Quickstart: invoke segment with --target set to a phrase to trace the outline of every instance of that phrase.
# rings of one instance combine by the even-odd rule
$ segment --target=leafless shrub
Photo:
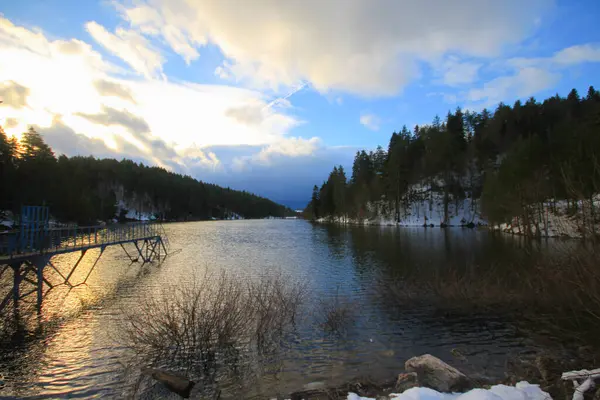
[[[253,311],[253,323],[254,329],[253,336],[258,346],[262,347],[282,335],[287,327],[296,323],[299,305],[304,301],[307,290],[306,284],[299,284],[291,285],[286,283],[286,279],[281,275],[275,275],[277,276],[265,279],[258,283],[251,283],[247,285],[247,291],[248,299]]]
[[[565,247],[550,254],[539,254],[535,257],[517,261],[512,265],[500,267],[487,265],[462,265],[404,276],[396,280],[380,281],[384,296],[404,306],[418,303],[432,305],[441,310],[464,311],[469,312],[476,308],[482,311],[502,311],[519,312],[523,318],[550,321],[555,328],[574,329],[578,334],[595,329],[600,323],[600,248],[592,244],[573,247]]]
[[[347,330],[354,320],[354,314],[352,304],[340,298],[338,288],[334,296],[326,299],[321,299],[319,303],[320,303],[321,320],[320,324],[325,331],[329,333],[341,334]]]
[[[559,257],[543,257],[535,267],[537,278],[534,282],[536,286],[535,294],[539,304],[559,316],[572,328],[586,330],[590,327],[597,327],[600,323],[600,248],[596,245],[591,244],[586,246],[582,246],[574,250],[567,251]]]
[[[158,295],[146,298],[136,309],[124,310],[125,318],[122,324],[120,338],[124,345],[133,350],[134,357],[131,362],[141,366],[165,367],[182,372],[197,379],[212,379],[220,367],[236,368],[240,358],[273,343],[293,326],[306,291],[304,285],[292,285],[282,276],[264,279],[258,283],[244,281],[223,273],[217,274],[208,273],[188,284],[181,284],[163,289]]]

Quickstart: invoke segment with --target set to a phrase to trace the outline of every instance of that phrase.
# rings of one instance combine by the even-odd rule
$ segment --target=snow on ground
[[[123,200],[118,200],[116,204],[117,211],[116,215],[120,215],[122,209],[127,211],[125,215],[127,219],[142,221],[150,221],[155,219],[153,213],[149,212],[142,212],[135,208],[130,206]]]
[[[240,220],[244,219],[242,216],[232,211],[227,211],[224,219],[227,220]]]
[[[6,218],[0,218],[0,227],[1,227],[5,229],[12,229],[14,226],[14,221],[10,218],[8,218],[4,217]]]
[[[548,237],[568,237],[575,238],[588,237],[594,232],[600,232],[600,224],[592,225],[592,209],[596,220],[596,215],[600,215],[600,194],[594,198],[593,207],[590,207],[592,201],[567,202],[566,199],[554,202],[551,198],[542,205],[531,205],[530,229],[524,225],[522,217],[514,217],[511,222],[489,227],[489,228],[517,235],[525,235],[530,230],[533,236]],[[427,184],[421,183],[410,187],[401,203],[399,213],[399,222],[396,221],[396,211],[389,201],[384,200],[368,203],[364,218],[334,218],[333,222],[345,224],[380,225],[421,226],[427,225],[440,226],[444,219],[444,193],[433,189]],[[455,198],[451,195],[448,204],[448,226],[462,226],[470,224],[488,226],[488,221],[480,214],[481,204],[480,199],[472,199],[467,192],[463,198]],[[320,218],[317,222],[330,222],[331,219]]]
[[[6,229],[12,229],[14,224],[13,221],[5,219],[1,220],[0,221],[0,226]]]
[[[493,386],[489,389],[474,389],[465,393],[441,393],[432,389],[419,387],[411,388],[400,394],[390,394],[388,398],[396,400],[551,400],[550,395],[540,389],[538,385],[534,385],[524,381],[515,384],[517,386],[497,385]],[[353,393],[349,393],[346,400],[376,400],[371,398],[361,397]]]
[[[383,225],[418,226],[429,225],[440,226],[444,221],[444,193],[433,189],[432,185],[440,186],[443,182],[434,180],[427,182],[422,182],[410,186],[400,204],[399,217],[399,222],[395,222],[396,210],[392,207],[388,207],[384,201],[370,203],[367,207],[369,215],[376,216],[360,223]],[[448,203],[448,226],[460,226],[472,223],[476,225],[487,224],[480,214],[480,200],[472,199],[469,193],[465,193],[463,198],[454,198],[451,194]]]
[[[361,219],[338,218],[333,222],[369,225],[387,225],[418,226],[429,225],[440,226],[444,219],[444,194],[432,190],[428,185],[418,184],[410,187],[408,191],[407,200],[402,202],[399,213],[399,222],[395,221],[396,210],[390,206],[388,201],[378,201],[367,204],[367,213],[368,217]],[[481,216],[479,212],[480,206],[478,199],[467,198],[457,199],[450,198],[448,206],[448,226],[462,226],[471,223],[478,225],[487,225],[486,221]],[[319,219],[318,222],[326,222],[326,219]]]
[[[0,210],[0,226],[6,229],[12,229],[15,223],[15,218],[12,212],[13,211],[5,210],[4,211]]]
[[[568,203],[564,200],[556,201],[555,207],[552,207],[552,198],[536,209],[539,212],[532,212],[533,219],[530,223],[530,229],[533,235],[538,235],[542,237],[562,237],[581,238],[585,236],[590,236],[592,229],[590,207],[591,202],[577,202],[577,211],[573,212],[574,202],[570,203],[571,211]],[[519,235],[525,234],[527,230],[522,218],[514,217],[510,223],[506,223],[494,226],[491,228],[508,233]],[[594,198],[594,213],[597,215],[600,210],[600,194]],[[600,232],[600,226],[595,222],[595,232]]]

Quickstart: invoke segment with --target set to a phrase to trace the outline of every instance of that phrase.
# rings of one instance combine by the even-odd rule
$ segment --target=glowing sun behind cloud
[[[126,148],[136,149],[161,166],[161,155],[185,166],[184,158],[194,154],[194,160],[216,166],[220,163],[214,153],[203,154],[202,147],[224,145],[267,145],[286,140],[287,132],[300,122],[283,112],[283,108],[275,106],[264,112],[259,110],[259,119],[252,123],[232,117],[230,110],[246,109],[266,110],[271,99],[256,91],[228,86],[173,83],[163,79],[133,77],[121,68],[107,61],[88,44],[79,40],[49,40],[41,31],[17,26],[5,18],[0,18],[0,100],[4,101],[0,108],[0,122],[10,135],[18,135],[33,124],[42,130],[60,122],[61,126],[92,139],[101,139],[108,148],[121,151],[127,156]],[[292,144],[299,139],[292,138]]]

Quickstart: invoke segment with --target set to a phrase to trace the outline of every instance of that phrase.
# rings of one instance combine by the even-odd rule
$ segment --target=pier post
[[[43,277],[44,263],[43,263],[39,261],[36,263],[37,275],[37,311],[38,315],[41,314],[42,303],[43,299],[43,283],[44,285]]]
[[[50,257],[42,256],[35,259],[33,264],[35,265],[37,276],[37,311],[38,315],[41,314],[43,298],[44,275],[43,274],[45,266],[49,263]]]
[[[20,298],[20,294],[21,272],[21,265],[22,264],[18,263],[12,266],[14,274],[13,285],[13,303],[16,314],[18,311],[18,306]]]

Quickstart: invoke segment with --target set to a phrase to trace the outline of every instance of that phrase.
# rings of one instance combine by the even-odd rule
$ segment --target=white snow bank
[[[569,203],[564,200],[554,201],[550,199],[541,206],[536,204],[532,206],[531,220],[529,224],[529,229],[533,235],[538,235],[542,237],[564,237],[579,238],[592,236],[596,232],[600,231],[600,225],[597,221],[597,211],[592,215],[591,210],[591,202],[577,201],[570,201],[570,207],[573,208],[577,204],[577,211],[569,210]],[[511,222],[490,227],[503,232],[519,235],[524,234],[529,230],[522,218],[514,217]],[[596,195],[593,205],[593,210],[599,210],[600,208],[600,198]]]
[[[0,226],[2,226],[8,229],[12,229],[14,226],[14,222],[15,222],[13,213],[11,211],[5,210],[7,211],[0,211]]]
[[[116,204],[117,212],[118,216],[122,210],[126,210],[125,218],[132,220],[143,221],[150,221],[155,219],[155,218],[152,212],[139,211],[136,207],[132,207],[123,200],[118,200]]]
[[[533,236],[548,237],[569,237],[574,238],[589,237],[600,231],[600,223],[597,218],[600,213],[600,193],[591,201],[559,200],[549,199],[541,204],[530,204],[529,226],[525,225],[522,217],[515,216],[510,222],[488,227],[492,229],[517,235],[526,235],[529,231]],[[339,217],[335,218],[320,218],[317,222],[335,222],[344,224],[417,226],[431,225],[440,226],[444,221],[445,212],[444,205],[444,193],[438,188],[442,183],[434,178],[431,182],[425,181],[409,186],[396,211],[394,202],[382,196],[382,200],[368,203],[358,218]],[[447,207],[447,222],[449,226],[481,225],[488,226],[488,222],[481,212],[481,198],[472,198],[472,193],[466,190],[462,196],[449,195]]]
[[[412,388],[400,394],[390,394],[388,398],[396,400],[551,400],[550,395],[539,388],[539,385],[534,385],[524,381],[515,384],[517,386],[497,385],[493,386],[489,389],[474,389],[465,393],[441,393],[432,389],[419,387]],[[349,393],[346,400],[376,400],[369,398],[361,397],[353,393]]]
[[[365,215],[355,219],[345,218],[334,218],[334,222],[343,223],[369,225],[385,225],[418,226],[428,225],[440,226],[444,221],[444,193],[432,188],[432,184],[436,183],[435,179],[430,182],[425,181],[410,186],[400,202],[398,211],[392,202],[383,198],[379,201],[369,202],[366,206]],[[465,192],[463,197],[459,198],[450,195],[448,205],[448,217],[447,224],[451,226],[460,226],[469,224],[480,225],[487,225],[487,221],[480,215],[480,200],[472,198],[470,193]],[[332,219],[322,218],[317,222],[326,222]],[[439,186],[442,182],[436,182]],[[400,218],[396,222],[396,216]]]

